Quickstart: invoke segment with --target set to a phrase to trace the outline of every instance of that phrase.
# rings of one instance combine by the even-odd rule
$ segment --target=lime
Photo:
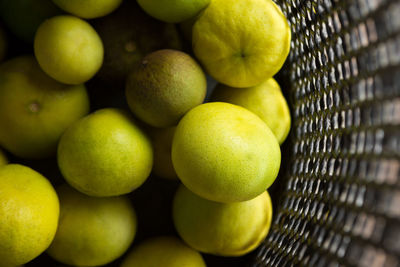
[[[62,136],[58,148],[58,163],[61,171],[67,182],[78,190],[88,195],[95,196],[112,196],[125,194],[129,193],[144,183],[151,171],[153,159],[153,154],[151,142],[128,113],[118,109],[107,108],[95,112],[78,121],[69,128]]]
[[[267,191],[253,199],[244,202],[228,203],[220,203],[207,200],[200,197],[193,193],[183,186],[181,186],[176,193],[173,204],[173,218],[176,229],[183,240],[191,247],[201,252],[222,256],[241,256],[255,249],[265,238],[270,228],[272,216],[272,209],[271,200]]]
[[[143,58],[142,61],[133,68],[127,79],[126,88],[126,95],[129,106],[133,113],[142,120],[152,126],[157,127],[167,127],[176,125],[181,117],[192,108],[202,103],[205,97],[207,84],[205,75],[196,61],[186,53],[180,51],[168,49],[164,49],[152,53]]]
[[[145,13],[135,1],[124,1],[120,7],[116,11],[109,15],[93,21],[94,27],[102,39],[104,46],[104,62],[99,72],[97,73],[96,78],[100,78],[101,82],[112,86],[112,88],[124,88],[126,78],[133,66],[139,62],[146,55],[157,50],[167,48],[176,49],[181,50],[181,42],[177,31],[175,25],[171,24],[167,24],[152,18]]]
[[[166,267],[207,267],[200,253],[189,247],[179,239],[173,236],[162,236],[149,239],[146,240],[135,247],[133,249],[122,262],[121,267],[157,267],[161,266]]]
[[[195,23],[193,27],[193,38],[192,42],[194,53],[211,76],[221,83],[234,87],[248,87],[257,85],[266,79],[271,77],[280,70],[289,52],[291,36],[289,25],[284,15],[275,3],[271,0],[214,0]]]
[[[215,102],[201,105],[194,108],[185,115],[177,126],[172,145],[172,159],[175,170],[182,183],[192,191],[202,197],[211,200],[221,202],[232,202],[249,200],[264,192],[274,181],[277,176],[280,166],[281,157],[279,144],[268,126],[255,114],[239,106],[226,103]]]
[[[68,186],[64,185],[57,190],[60,200],[60,217],[58,230],[52,243],[47,251],[50,256],[63,263],[78,266],[96,266],[106,264],[118,258],[128,249],[134,238],[136,231],[136,214],[128,198],[120,196],[121,197],[96,198],[85,195],[75,190]]]
[[[35,258],[48,248],[56,233],[59,216],[59,201],[56,193],[49,181],[39,173],[22,165],[10,164],[0,168],[0,252],[1,266],[14,266],[24,264]]]
[[[140,6],[150,15],[160,20],[171,23],[177,23],[191,18],[195,16],[210,4],[210,0],[190,0],[192,1],[183,0],[137,0]]]
[[[212,100],[215,101],[227,102],[241,106],[251,111],[257,115],[267,124],[274,134],[280,144],[282,144],[286,138],[289,132],[291,123],[290,111],[287,103],[281,91],[279,84],[271,77],[259,85],[253,87],[243,88],[235,88],[220,84],[215,89],[212,96]]]
[[[62,84],[54,80],[46,75],[32,56],[21,56],[0,64],[0,145],[15,155],[24,158],[42,158],[51,156],[55,154],[59,139],[64,131],[74,122],[87,114],[89,110],[89,101],[85,86],[81,85],[73,86]]]
[[[72,14],[82,18],[90,19],[104,16],[114,11],[121,4],[122,0],[52,0],[56,5],[65,11]]]
[[[90,24],[76,17],[70,16],[57,16],[43,22],[38,29],[35,36],[34,47],[35,56],[43,70],[50,76],[60,82],[68,84],[81,84],[91,79],[100,68],[103,60],[103,45],[101,40],[97,33]]]

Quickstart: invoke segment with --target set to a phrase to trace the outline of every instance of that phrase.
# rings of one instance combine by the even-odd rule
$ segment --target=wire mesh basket
[[[282,75],[287,89],[293,118],[293,126],[288,146],[289,156],[284,164],[288,167],[280,179],[282,185],[272,227],[266,240],[254,255],[252,266],[400,266],[400,63],[400,0],[278,0],[279,4],[290,22],[293,35],[291,53]]]

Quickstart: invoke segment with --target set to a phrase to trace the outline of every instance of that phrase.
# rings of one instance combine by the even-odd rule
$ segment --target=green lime
[[[194,53],[210,75],[220,82],[233,87],[249,87],[257,85],[271,77],[280,70],[289,53],[291,36],[289,25],[284,15],[276,4],[271,0],[214,0],[194,24],[192,42]]]
[[[203,102],[206,94],[207,84],[205,75],[201,68],[195,60],[187,54],[176,50],[164,49],[152,53],[143,58],[142,61],[133,68],[127,79],[126,88],[127,101],[132,112],[143,121],[154,127],[167,127],[176,125],[182,116],[189,110]]]
[[[60,217],[58,229],[54,239],[47,252],[53,258],[63,263],[78,266],[95,266],[104,265],[120,257],[128,248],[132,242],[136,233],[136,214],[128,198],[123,196],[116,197],[98,198],[87,196],[75,190],[68,186],[64,185],[57,190],[60,200]]]
[[[104,16],[114,11],[122,2],[122,0],[53,0],[54,3],[62,9],[67,12],[82,18],[90,19]]]
[[[189,247],[179,239],[173,236],[161,236],[148,239],[134,247],[132,251],[128,254],[122,263],[120,267],[157,267],[161,266],[166,267],[207,267],[200,253]]]
[[[190,0],[192,1],[183,0],[137,0],[140,6],[150,15],[160,20],[171,23],[178,23],[196,16],[198,14],[205,8],[210,4],[210,0]]]
[[[24,264],[34,259],[47,249],[56,234],[59,216],[59,201],[56,192],[48,180],[36,171],[22,165],[10,164],[0,168],[0,252],[1,266],[14,266]]]
[[[68,84],[81,84],[92,78],[101,67],[103,60],[103,45],[99,36],[90,24],[76,17],[70,16],[57,16],[43,22],[38,29],[35,36],[34,47],[35,56],[43,70],[51,77],[60,82]]]
[[[89,99],[84,85],[72,86],[59,83],[46,75],[32,56],[21,56],[5,62],[0,66],[0,145],[13,154],[23,158],[42,158],[51,156],[55,154],[58,141],[65,130],[73,123],[88,113],[89,109]]]
[[[193,248],[201,252],[222,256],[241,256],[255,249],[265,238],[270,228],[272,216],[272,209],[271,200],[267,191],[253,199],[247,201],[231,203],[220,203],[207,200],[198,196],[183,186],[181,186],[176,193],[173,203],[173,219],[177,232],[186,243]]]
[[[69,184],[78,190],[88,195],[95,196],[115,196],[129,193],[143,184],[148,177],[151,171],[153,159],[153,154],[151,142],[128,113],[118,109],[107,108],[95,112],[78,121],[69,128],[62,136],[58,148],[58,164],[63,175]]]
[[[179,178],[186,187],[203,198],[220,202],[233,202],[249,200],[263,193],[276,179],[280,166],[281,158],[280,147],[274,135],[266,124],[255,114],[242,107],[226,103],[216,102],[201,105],[194,108],[185,115],[179,123],[176,129],[172,146],[172,160],[174,168]]]
[[[279,84],[271,77],[259,85],[253,87],[243,88],[235,88],[220,84],[215,89],[212,96],[212,100],[215,101],[227,102],[241,106],[251,111],[257,115],[267,124],[274,134],[280,144],[282,144],[286,138],[290,130],[291,120],[290,111],[286,100],[281,91]]]

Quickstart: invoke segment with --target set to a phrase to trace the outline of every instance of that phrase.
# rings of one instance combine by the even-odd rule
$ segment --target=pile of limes
[[[278,176],[281,162],[280,146],[288,135],[291,123],[289,108],[278,84],[272,77],[281,69],[289,53],[291,37],[289,25],[279,7],[271,0],[136,0],[58,0],[0,0],[0,145],[5,152],[0,151],[0,266],[15,266],[29,263],[44,252],[57,262],[74,266],[99,266],[114,262],[122,267],[173,266],[207,266],[201,253],[222,256],[240,256],[254,250],[266,238],[272,221],[272,204],[267,190]],[[163,180],[162,184],[153,187],[154,181]],[[168,226],[168,221],[175,227],[171,232]]]

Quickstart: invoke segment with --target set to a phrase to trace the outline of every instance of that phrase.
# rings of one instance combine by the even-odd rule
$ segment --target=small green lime
[[[120,257],[128,248],[132,242],[136,233],[136,214],[128,198],[124,196],[117,197],[97,198],[85,195],[77,191],[66,185],[62,185],[57,191],[60,199],[60,216],[59,225],[54,239],[47,252],[53,258],[63,263],[78,266],[97,266],[106,264]]]
[[[185,0],[137,0],[140,6],[150,15],[160,20],[171,23],[178,23],[191,18],[195,16],[200,13],[203,9],[207,7],[211,0],[193,0],[189,1]]]
[[[33,56],[21,56],[5,62],[0,66],[0,145],[13,154],[23,158],[43,158],[51,156],[55,154],[59,139],[65,130],[73,123],[84,116],[89,112],[89,98],[85,86],[81,85],[74,86],[62,84],[47,76],[42,70]]]
[[[100,197],[120,195],[129,193],[144,183],[151,171],[153,159],[153,154],[151,142],[133,119],[127,112],[117,109],[107,108],[95,112],[78,121],[70,127],[62,136],[58,148],[58,164],[63,175],[69,184],[78,190],[88,195]]]
[[[122,0],[53,0],[54,3],[62,9],[67,12],[82,18],[89,19],[100,17],[104,16],[114,11],[122,2]]]
[[[286,138],[290,130],[291,120],[290,111],[287,102],[281,91],[279,84],[271,77],[259,85],[253,87],[243,88],[235,88],[220,84],[215,88],[212,96],[212,100],[215,101],[227,102],[241,106],[251,111],[257,115],[267,124],[274,134],[280,144],[282,144]]]
[[[200,105],[189,111],[182,119],[177,126],[173,140],[172,149],[172,160],[174,168],[179,178],[186,187],[203,198],[220,202],[233,202],[249,200],[264,192],[276,179],[280,166],[281,158],[280,147],[275,137],[267,125],[255,114],[242,107],[228,103],[214,102]]]
[[[57,16],[43,22],[38,29],[35,36],[34,47],[35,56],[43,70],[51,77],[60,82],[67,84],[81,84],[92,78],[101,67],[103,60],[103,45],[99,36],[90,24],[85,21],[73,16]]]
[[[190,191],[186,187],[182,186],[177,190],[173,203],[173,219],[177,232],[186,243],[193,248],[201,252],[222,256],[241,256],[255,249],[265,238],[270,228],[272,216],[272,209],[271,200],[267,191],[253,199],[244,202],[226,203],[220,203],[207,200],[202,198]]]
[[[24,264],[34,259],[47,249],[56,234],[59,216],[59,201],[56,192],[48,180],[40,174],[28,167],[16,164],[9,164],[0,168],[0,260],[1,258],[0,266],[14,266]]]
[[[120,267],[196,267],[207,267],[200,253],[189,247],[179,239],[173,236],[162,236],[148,239],[133,248],[133,249],[127,256],[122,263]]]
[[[127,79],[126,88],[127,101],[132,112],[143,121],[154,127],[167,127],[176,125],[182,116],[188,111],[194,107],[203,103],[206,94],[207,84],[205,75],[200,66],[192,57],[185,53],[180,51],[168,49],[164,49],[152,53],[143,58],[142,61],[133,68]]]
[[[271,0],[214,0],[204,11],[194,25],[192,39],[193,51],[208,73],[218,81],[233,87],[248,87],[258,85],[266,79],[271,77],[280,70],[289,53],[291,36],[290,27],[284,15],[276,4]]]

